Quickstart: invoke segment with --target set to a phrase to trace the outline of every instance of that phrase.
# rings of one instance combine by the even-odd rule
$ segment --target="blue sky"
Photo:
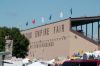
[[[73,11],[72,17],[90,16],[96,16],[100,15],[100,0],[0,0],[0,26],[3,27],[1,26],[13,27],[17,27],[21,29],[21,30],[26,29],[32,28],[37,26],[52,22],[53,22],[64,19],[70,17],[70,10],[72,7],[72,13]],[[60,12],[63,12],[63,18],[60,18],[59,16]],[[44,17],[45,21],[44,19],[44,23],[42,23],[41,18],[42,17]],[[35,19],[35,24],[32,24],[32,20]],[[52,15],[52,19],[50,20],[49,21],[49,16]],[[26,26],[26,22],[28,22],[28,26]]]

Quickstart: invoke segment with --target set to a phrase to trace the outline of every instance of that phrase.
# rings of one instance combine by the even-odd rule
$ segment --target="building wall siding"
[[[76,52],[82,51],[83,53],[86,52],[91,51],[89,52],[96,50],[98,50],[98,46],[87,40],[71,32],[70,33],[70,56],[71,56]]]

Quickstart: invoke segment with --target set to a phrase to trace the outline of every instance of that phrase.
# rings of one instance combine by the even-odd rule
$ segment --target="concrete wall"
[[[90,51],[90,52],[96,50],[98,50],[98,46],[87,40],[71,32],[70,33],[70,56],[73,56],[71,55],[75,53],[73,52],[77,52],[81,51],[85,52]]]

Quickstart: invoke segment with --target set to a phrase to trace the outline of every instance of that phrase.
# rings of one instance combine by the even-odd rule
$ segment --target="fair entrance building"
[[[66,57],[71,57],[75,52],[79,52],[83,53],[82,52],[98,50],[99,42],[99,38],[100,40],[99,35],[100,37],[99,32],[99,28],[100,16],[93,16],[91,17],[84,17],[74,18],[70,18],[59,21],[44,25],[29,29],[21,31],[22,35],[23,34],[29,39],[30,43],[29,48],[28,57],[32,59],[32,58],[47,59],[52,59],[58,57],[63,57],[61,56],[68,58]],[[95,25],[97,26],[95,29]],[[96,37],[95,39],[95,35],[96,33]]]

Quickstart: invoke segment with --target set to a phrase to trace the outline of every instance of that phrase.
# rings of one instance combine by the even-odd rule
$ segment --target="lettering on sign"
[[[62,36],[58,38],[54,38],[45,40],[40,40],[30,43],[32,44],[28,47],[32,48],[34,48],[32,47],[36,48],[49,47],[53,47],[55,43],[56,42],[64,40],[66,40],[66,36]]]
[[[64,24],[60,25],[58,25],[53,27],[53,29],[52,28],[50,29],[51,28],[46,28],[38,30],[35,31],[35,38],[43,36],[47,36],[50,35],[50,30],[53,30],[53,35],[54,34],[55,34],[59,33],[64,32]]]

